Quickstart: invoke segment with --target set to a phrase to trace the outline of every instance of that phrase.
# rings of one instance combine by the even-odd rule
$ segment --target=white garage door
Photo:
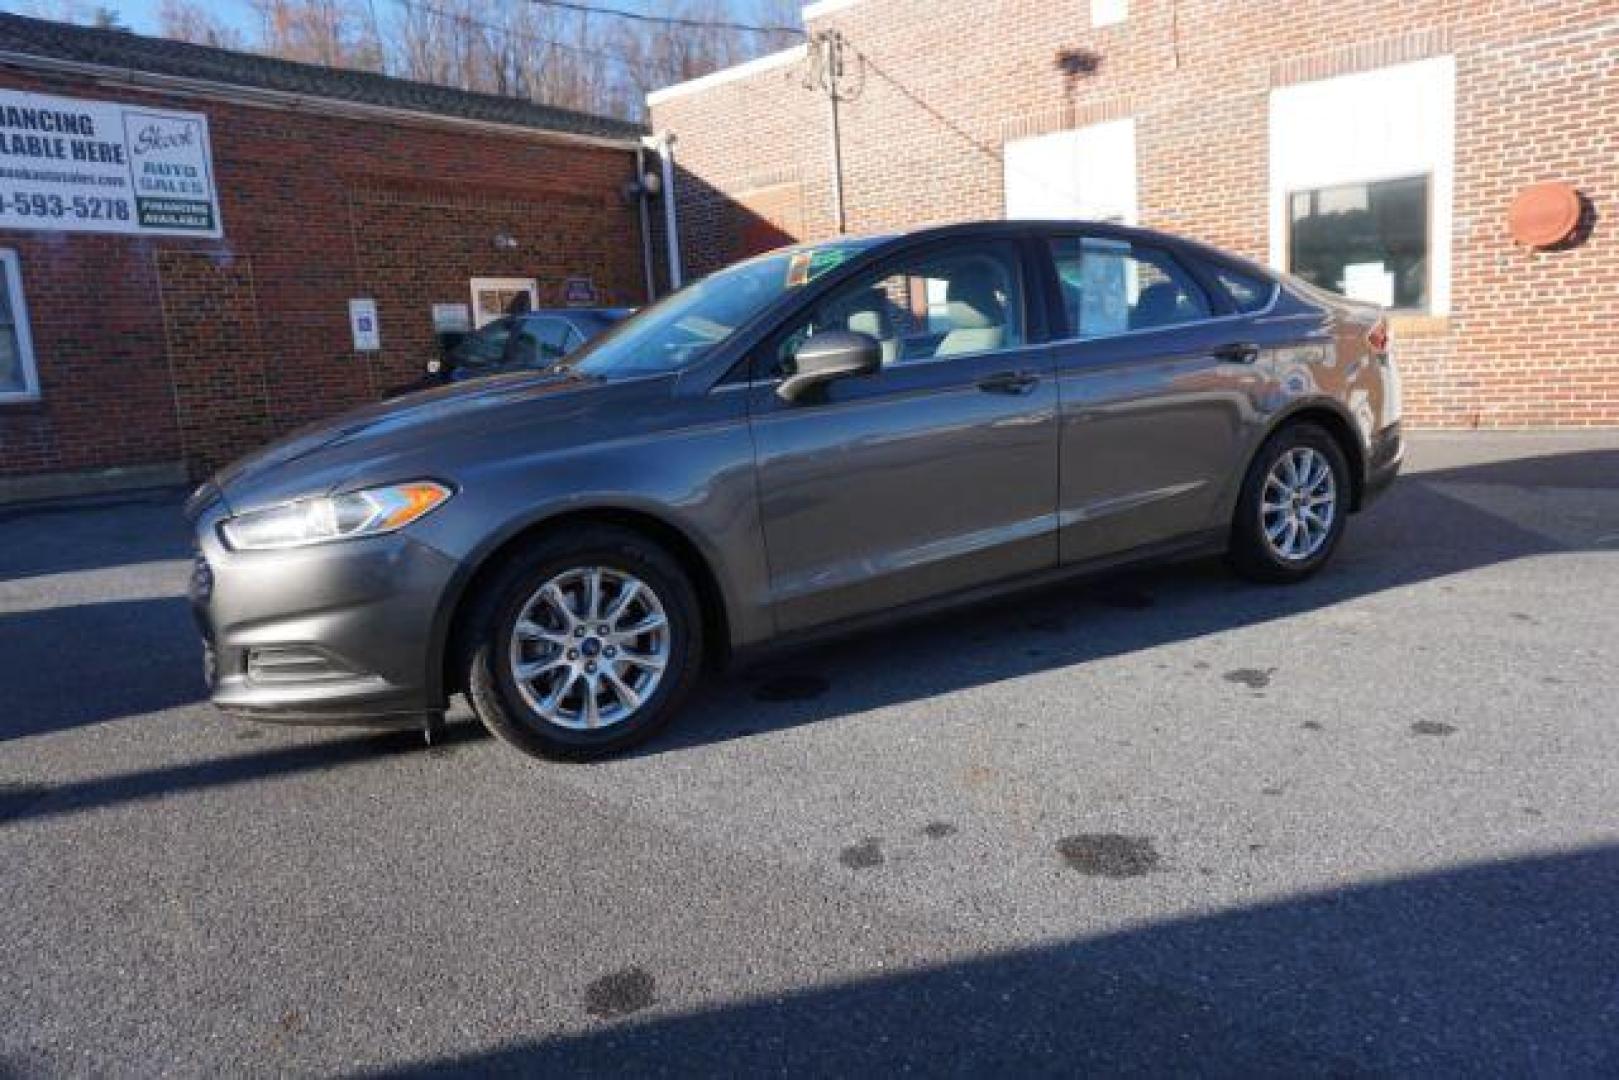
[[[1136,224],[1137,214],[1135,133],[1133,119],[1125,119],[1005,143],[1003,159],[1006,213],[1008,219],[1088,219]]]

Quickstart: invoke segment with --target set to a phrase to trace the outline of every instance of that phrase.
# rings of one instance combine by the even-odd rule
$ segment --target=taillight
[[[1389,334],[1386,320],[1380,318],[1366,334],[1366,343],[1373,354],[1381,356],[1387,353],[1389,341]]]

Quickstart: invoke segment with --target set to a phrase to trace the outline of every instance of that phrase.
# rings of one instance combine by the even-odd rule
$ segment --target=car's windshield
[[[702,359],[772,302],[860,253],[871,241],[847,241],[820,246],[792,249],[759,257],[716,273],[669,296],[626,320],[564,361],[565,366],[579,373],[610,378],[671,372]]]
[[[467,334],[452,350],[452,357],[458,365],[471,369],[488,367],[499,363],[503,357],[507,343],[514,329],[513,319],[501,318]]]

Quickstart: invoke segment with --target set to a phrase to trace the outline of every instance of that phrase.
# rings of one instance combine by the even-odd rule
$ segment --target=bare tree
[[[655,15],[685,20],[688,25],[620,18],[605,10],[587,11],[522,0],[248,0],[257,24],[246,33],[220,16],[206,0],[161,0],[157,21],[164,37],[232,49],[251,49],[278,57],[326,66],[384,72],[410,79],[632,119],[643,115],[645,94],[651,89],[692,78],[789,45],[802,36],[794,32],[757,32],[734,24],[797,27],[797,0],[674,0],[651,8]],[[30,12],[66,21],[120,25],[116,10],[85,0],[27,0]],[[604,9],[624,0],[599,0]]]
[[[222,48],[241,50],[247,46],[242,32],[221,20],[204,5],[193,0],[162,0],[158,13],[160,33],[166,38]]]
[[[251,0],[251,5],[261,24],[261,50],[279,57],[327,66],[377,71],[383,70],[383,50],[381,41],[374,35],[368,7],[345,0]]]

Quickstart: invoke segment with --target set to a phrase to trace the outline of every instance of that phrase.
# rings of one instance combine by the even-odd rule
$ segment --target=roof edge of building
[[[176,76],[123,66],[49,57],[27,52],[0,49],[0,66],[47,72],[87,76],[103,82],[116,83],[160,92],[209,98],[260,107],[296,109],[300,107],[327,115],[342,115],[495,131],[520,137],[612,149],[633,150],[642,147],[641,136],[616,137],[570,132],[556,129],[391,106],[187,76]]]
[[[650,91],[646,95],[646,101],[649,107],[666,101],[747,77],[801,60],[807,54],[807,46],[801,43],[782,50],[772,53],[683,82]]]
[[[559,134],[631,142],[646,130],[639,122],[515,97],[404,78],[390,73],[317,64],[241,49],[228,49],[181,40],[0,12],[0,52],[145,73],[152,76],[315,99],[522,127]]]

